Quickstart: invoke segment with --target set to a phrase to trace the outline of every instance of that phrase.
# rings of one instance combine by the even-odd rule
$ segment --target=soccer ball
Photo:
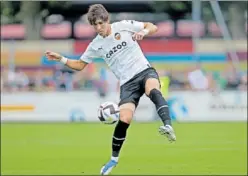
[[[112,124],[116,123],[119,119],[119,108],[117,104],[112,102],[105,102],[101,104],[98,109],[98,117],[101,122],[105,124]]]

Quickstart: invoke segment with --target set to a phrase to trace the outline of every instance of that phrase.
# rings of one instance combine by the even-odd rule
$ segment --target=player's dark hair
[[[105,22],[107,22],[109,19],[109,14],[108,12],[102,4],[95,4],[90,6],[87,14],[88,20],[91,25],[94,25],[97,19],[98,21],[99,19]]]

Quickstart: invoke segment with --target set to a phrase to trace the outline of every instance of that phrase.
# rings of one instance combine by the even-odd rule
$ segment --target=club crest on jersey
[[[120,40],[121,38],[121,37],[120,33],[115,33],[115,35],[114,35],[116,40]]]

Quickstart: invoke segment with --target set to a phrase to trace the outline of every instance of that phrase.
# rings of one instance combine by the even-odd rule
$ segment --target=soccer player
[[[176,137],[171,122],[168,105],[166,101],[163,97],[160,91],[160,86],[159,77],[155,69],[151,67],[151,66],[144,55],[137,41],[142,40],[145,36],[153,34],[157,31],[157,27],[153,24],[149,22],[140,22],[132,20],[124,20],[110,24],[109,14],[102,4],[95,4],[90,6],[87,16],[89,22],[98,34],[88,46],[86,50],[82,55],[79,60],[74,60],[64,57],[57,53],[49,51],[46,52],[46,57],[50,60],[58,61],[75,70],[83,70],[89,62],[90,64],[94,58],[103,58],[111,70],[120,81],[120,100],[119,104],[120,112],[120,118],[114,130],[112,141],[112,155],[109,162],[104,165],[100,171],[102,175],[108,175],[114,167],[118,164],[119,154],[124,141],[126,137],[127,131],[139,102],[141,96],[145,93],[155,105],[158,113],[163,123],[163,125],[159,127],[159,132],[167,137],[169,141],[175,141]]]

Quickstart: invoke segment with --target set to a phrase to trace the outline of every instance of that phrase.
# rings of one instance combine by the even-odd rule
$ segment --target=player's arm
[[[151,35],[157,32],[158,28],[157,26],[152,23],[148,22],[142,22],[144,23],[144,27],[143,32],[144,30],[148,32],[145,32],[146,35]]]
[[[67,59],[67,62],[65,62],[65,66],[66,65],[71,68],[75,70],[80,71],[84,69],[87,65],[88,63],[85,62],[81,60],[77,60]]]
[[[82,59],[78,60],[75,60],[64,57],[61,55],[57,53],[49,51],[48,51],[45,53],[47,58],[49,59],[47,60],[52,60],[60,62],[68,66],[69,68],[79,71],[84,69],[88,63],[81,60]]]
[[[148,22],[143,22],[132,20],[125,20],[120,23],[124,29],[128,30],[133,32],[133,36],[132,36],[134,40],[142,40],[145,36],[154,34],[158,30],[157,26],[152,23]]]
[[[83,70],[86,66],[87,64],[92,62],[92,59],[100,57],[98,53],[96,51],[92,46],[92,44],[90,44],[87,48],[83,55],[81,56],[79,60],[75,60],[64,57],[61,55],[57,53],[49,51],[46,52],[46,56],[48,59],[49,60],[53,60],[58,61],[64,64],[70,68],[75,70],[79,71]]]
[[[141,40],[146,36],[154,34],[158,30],[157,26],[152,23],[148,22],[140,22],[143,23],[143,28],[142,28],[138,31],[133,34],[134,41],[135,40]]]

